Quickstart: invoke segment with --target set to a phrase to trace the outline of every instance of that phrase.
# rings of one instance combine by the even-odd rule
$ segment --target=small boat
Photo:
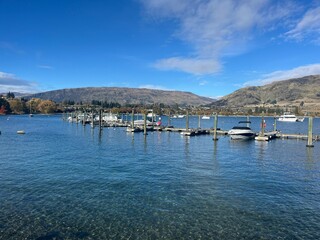
[[[208,116],[204,115],[203,117],[202,115],[202,119],[206,120],[210,120],[210,116]]]
[[[302,122],[304,121],[304,117],[297,117],[296,115],[288,113],[284,113],[284,115],[281,115],[277,120],[281,122]]]
[[[238,126],[234,126],[231,130],[228,131],[228,135],[230,135],[231,139],[236,140],[246,140],[253,139],[256,135],[256,133],[252,131],[252,130],[249,126],[245,126],[239,125]],[[248,121],[240,121],[239,124],[249,124],[252,122]]]
[[[134,124],[135,128],[137,126],[144,126],[145,121],[143,120],[145,119],[141,119],[139,120],[134,120]],[[153,124],[151,121],[147,120],[146,121],[146,125],[148,126],[152,126]]]
[[[17,134],[25,134],[25,131],[23,130],[19,130],[18,129]]]
[[[185,115],[178,115],[177,118],[185,118]]]
[[[129,127],[127,127],[126,132],[139,132],[144,131],[140,128],[134,127],[135,128]]]
[[[188,131],[184,131],[180,133],[181,135],[188,136],[195,136],[195,131],[194,131],[186,130]]]
[[[116,114],[108,113],[106,115],[105,113],[102,117],[102,120],[106,122],[117,122],[118,120],[118,116]],[[99,116],[97,116],[95,120],[99,121]]]

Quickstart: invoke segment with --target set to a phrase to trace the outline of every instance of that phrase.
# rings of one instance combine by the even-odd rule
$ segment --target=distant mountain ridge
[[[33,98],[47,99],[52,100],[56,102],[71,101],[77,102],[90,103],[94,100],[120,103],[121,105],[126,104],[147,104],[162,103],[168,105],[173,105],[177,104],[182,106],[186,105],[190,105],[197,106],[202,105],[209,104],[215,101],[214,99],[199,96],[194,94],[190,92],[158,90],[141,88],[130,88],[108,87],[87,87],[85,88],[75,88],[56,90],[33,94],[25,97],[29,98],[35,97]]]
[[[313,106],[320,105],[320,75],[313,75],[309,76],[274,82],[263,86],[258,86],[242,88],[230,94],[225,96],[212,104],[221,107],[245,107],[264,104],[267,105],[274,105],[276,104],[281,106],[290,105],[294,105],[299,106],[300,104]]]

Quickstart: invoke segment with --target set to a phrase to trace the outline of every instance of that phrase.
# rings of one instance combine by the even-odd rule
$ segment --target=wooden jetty
[[[277,133],[277,138],[286,139],[291,139],[304,140],[308,140],[308,135],[304,134],[291,134],[281,133]],[[320,135],[315,135],[312,137],[313,141],[320,141]]]
[[[147,135],[147,132],[154,131],[160,131],[175,132],[185,136],[213,135],[213,140],[218,140],[217,135],[228,135],[228,130],[223,130],[217,127],[218,117],[216,113],[215,115],[214,128],[206,129],[200,128],[200,123],[198,124],[198,128],[189,128],[189,115],[187,111],[186,118],[186,124],[185,128],[177,128],[171,125],[170,124],[170,117],[167,126],[159,126],[154,122],[146,124],[146,114],[144,114],[144,120],[142,125],[141,120],[135,120],[135,115],[133,110],[131,116],[131,121],[128,121],[128,114],[125,122],[123,117],[115,121],[102,121],[103,114],[102,109],[99,112],[99,120],[94,120],[94,116],[98,114],[91,113],[90,115],[85,113],[71,113],[69,119],[66,115],[65,121],[80,123],[84,125],[87,124],[91,124],[92,128],[93,127],[99,124],[100,130],[104,127],[125,127],[127,132],[137,133],[142,132]],[[287,134],[276,130],[276,121],[274,127],[274,131],[268,132],[264,130],[264,117],[262,114],[261,121],[261,131],[255,136],[255,140],[260,141],[267,141],[278,138],[283,139],[287,139],[308,140],[307,147],[313,147],[313,142],[320,141],[320,135],[312,135],[312,123],[313,119],[311,116],[309,119],[309,123],[308,134]],[[82,119],[78,116],[82,115]],[[140,121],[139,123],[136,122]]]

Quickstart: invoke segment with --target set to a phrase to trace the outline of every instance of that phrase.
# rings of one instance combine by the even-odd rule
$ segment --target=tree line
[[[55,113],[57,110],[57,104],[54,102],[50,100],[44,100],[37,98],[33,98],[29,100],[22,98],[15,98],[14,94],[9,92],[6,96],[0,95],[0,114],[28,114],[39,113],[48,114]]]

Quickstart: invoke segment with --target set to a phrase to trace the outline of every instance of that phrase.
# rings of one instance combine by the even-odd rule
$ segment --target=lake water
[[[163,132],[153,132],[145,136],[141,133],[127,134],[124,128],[104,128],[100,134],[97,128],[68,123],[61,120],[61,116],[36,116],[32,118],[25,116],[0,116],[0,149],[0,239],[194,239],[320,239],[320,142],[314,142],[314,148],[306,148],[306,141],[277,139],[269,142],[243,141],[233,141],[227,136],[219,136],[219,140],[214,142],[211,135],[185,137],[177,133]],[[277,123],[277,128],[285,133],[307,133],[307,119],[302,123]],[[246,118],[219,117],[218,127],[227,130]],[[320,134],[320,118],[314,119],[314,134]],[[190,117],[189,127],[198,127],[198,117]],[[213,127],[213,119],[201,121],[201,127]],[[253,130],[259,128],[260,118],[251,118]],[[185,120],[175,119],[170,122],[175,126],[185,126]],[[267,128],[273,129],[273,118],[266,118]],[[24,129],[26,135],[18,135],[16,131]]]

